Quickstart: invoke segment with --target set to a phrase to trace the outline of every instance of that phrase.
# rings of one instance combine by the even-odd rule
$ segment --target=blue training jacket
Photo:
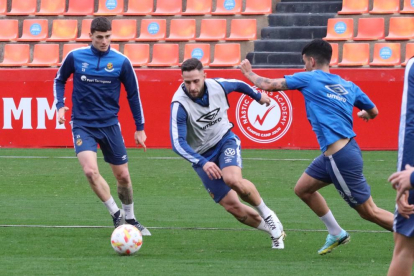
[[[65,85],[68,78],[73,74],[72,113],[72,120],[74,124],[90,127],[104,127],[113,125],[118,123],[119,102],[121,83],[124,85],[132,114],[135,121],[136,130],[143,130],[145,121],[141,101],[139,95],[138,81],[133,68],[128,58],[119,52],[110,48],[105,52],[99,51],[91,45],[71,51],[66,57],[57,73],[54,83],[54,93],[57,109],[64,107],[64,99]]]

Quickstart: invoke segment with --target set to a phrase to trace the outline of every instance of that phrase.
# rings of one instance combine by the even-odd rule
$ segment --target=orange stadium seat
[[[1,66],[26,66],[30,59],[30,48],[29,44],[5,44],[4,49],[4,56],[3,61],[0,65]]]
[[[412,58],[414,55],[414,43],[407,43],[406,46],[405,57],[405,61],[400,65],[405,66],[406,66],[406,65],[410,58]]]
[[[150,66],[178,66],[179,64],[179,45],[177,44],[154,44],[153,48],[152,61],[147,65]]]
[[[59,61],[59,44],[35,44],[34,47],[33,54],[33,58],[32,62],[27,64],[27,66],[57,66],[57,65]]]
[[[328,18],[327,32],[327,36],[322,39],[326,40],[352,40],[353,36],[353,19],[351,18],[330,18],[329,20]]]
[[[153,11],[153,7],[154,1],[152,0],[129,0],[128,4],[127,11],[122,14],[125,15],[150,15]]]
[[[192,44],[188,43],[190,44],[185,44],[184,54],[184,58],[183,61],[184,61],[191,58],[195,58],[199,59],[204,66],[208,66],[210,63],[210,44],[201,44],[203,43],[197,44]]]
[[[26,19],[23,21],[23,25],[22,36],[17,40],[20,41],[44,41],[47,39],[48,35],[48,20],[46,19]]]
[[[229,15],[240,14],[242,10],[242,0],[230,0],[232,1],[226,0],[217,0],[216,8],[214,12],[211,13],[214,15]]]
[[[404,0],[404,6],[402,10],[400,10],[400,12],[401,14],[414,13],[414,2],[411,0]]]
[[[214,41],[225,40],[226,34],[226,19],[202,19],[201,21],[200,34],[198,38],[196,38],[196,41]]]
[[[389,23],[389,32],[388,36],[385,37],[385,40],[406,40],[413,39],[414,37],[414,17],[391,17]]]
[[[11,8],[10,12],[6,13],[6,15],[34,15],[36,11],[37,0],[12,0],[11,3]]]
[[[170,23],[170,32],[169,37],[166,38],[167,41],[186,41],[193,40],[195,39],[196,29],[196,23],[195,19],[172,19]]]
[[[7,0],[0,0],[0,15],[5,15],[7,11]]]
[[[272,0],[246,0],[246,5],[245,10],[241,13],[244,14],[268,14],[272,13]]]
[[[400,65],[401,61],[400,54],[401,47],[400,43],[376,43],[374,46],[374,50],[373,61],[368,65],[375,66],[391,66]]]
[[[185,11],[180,14],[183,15],[206,15],[211,14],[212,8],[212,0],[207,0],[203,1],[197,0],[187,0],[186,9]]]
[[[221,67],[236,66],[240,64],[241,60],[241,55],[240,44],[238,43],[227,43],[223,44],[216,44],[215,47],[214,58],[213,62],[208,66],[212,67]]]
[[[127,56],[133,66],[145,66],[148,64],[149,60],[149,44],[141,44],[135,43],[137,44],[125,44],[124,47],[124,55]]]
[[[166,19],[142,19],[141,22],[140,32],[140,36],[135,40],[139,41],[156,41],[165,40],[166,36]]]
[[[361,66],[368,65],[369,61],[369,43],[344,43],[343,47],[342,60],[338,65],[339,66]]]
[[[40,9],[39,11],[34,14],[36,15],[61,15],[64,13],[65,9],[65,0],[41,0]]]
[[[70,16],[74,15],[92,15],[94,11],[94,0],[69,0],[68,5],[68,11],[64,13],[65,17],[66,15]]]
[[[256,40],[257,36],[256,19],[232,19],[231,22],[231,28],[229,37],[225,39],[227,40]]]
[[[135,40],[137,31],[137,23],[135,19],[114,19],[112,22],[112,33],[111,40],[114,41],[126,41]]]
[[[79,48],[88,46],[88,44],[78,43],[73,43],[69,44],[64,44],[63,47],[62,58],[62,62],[58,63],[58,65],[62,65],[61,64],[66,57],[69,52],[71,51]]]
[[[180,0],[157,0],[155,12],[152,12],[152,15],[177,15],[181,14],[182,10],[182,1]]]
[[[333,66],[338,64],[338,43],[330,43],[330,44],[332,48],[332,55],[330,63],[330,66]]]
[[[51,37],[46,40],[49,41],[72,41],[76,40],[77,35],[78,31],[78,26],[77,28],[78,23],[77,20],[68,20],[54,19],[53,22],[52,29],[52,33]]]
[[[368,13],[373,14],[389,14],[398,13],[400,9],[399,8],[400,0],[373,0],[373,9]]]
[[[384,39],[385,35],[385,29],[384,18],[382,17],[370,17],[366,18],[359,18],[358,21],[358,32],[356,37],[354,37],[355,42],[356,41],[361,40],[373,40]]]
[[[119,50],[120,48],[119,44],[111,43],[110,46],[112,49],[119,51],[121,50]]]
[[[368,13],[369,7],[369,0],[343,0],[342,3],[342,10],[337,12],[339,13],[338,14],[344,15],[357,14],[361,14]]]
[[[93,14],[96,15],[122,15],[124,11],[124,1],[122,0],[99,0],[98,11]]]
[[[0,20],[0,24],[1,28],[0,29],[0,41],[16,41],[18,37],[18,20],[10,19],[3,19],[5,20]]]
[[[75,40],[78,41],[91,41],[91,39],[89,35],[90,33],[90,31],[92,19],[83,19],[81,25],[81,32],[80,36]]]

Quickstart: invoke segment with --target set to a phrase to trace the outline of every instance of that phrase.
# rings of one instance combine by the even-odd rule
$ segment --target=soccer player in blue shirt
[[[118,118],[121,83],[124,85],[132,114],[134,118],[136,127],[135,138],[136,144],[145,147],[146,136],[144,129],[144,118],[142,106],[139,96],[138,81],[133,68],[128,58],[119,52],[110,48],[111,32],[111,23],[107,18],[99,17],[92,20],[90,34],[92,45],[69,52],[57,73],[54,83],[54,91],[59,123],[63,124],[66,120],[65,113],[69,108],[65,106],[64,99],[65,83],[73,73],[72,112],[71,124],[75,150],[82,169],[92,189],[107,208],[113,219],[114,226],[116,227],[126,222],[135,226],[145,235],[150,235],[150,232],[137,221],[134,214],[133,191],[128,165],[128,158],[122,135]],[[110,192],[109,186],[99,173],[96,153],[98,143],[104,155],[104,160],[110,164],[113,173],[117,181],[118,196],[122,203],[122,210],[119,209]]]
[[[220,205],[242,223],[266,232],[271,236],[273,249],[284,249],[284,236],[283,227],[275,213],[267,207],[253,183],[242,177],[242,164],[240,140],[231,130],[233,124],[229,122],[227,115],[228,106],[227,95],[234,91],[243,93],[251,97],[261,104],[270,104],[270,98],[265,94],[261,94],[244,82],[232,79],[207,79],[202,64],[198,59],[192,58],[183,62],[181,67],[183,82],[174,95],[171,106],[170,134],[173,150],[185,159],[192,163],[193,168],[202,181],[207,191],[216,203]],[[239,197],[257,209],[256,210],[240,202]]]
[[[400,123],[398,161],[397,167],[398,171],[390,176],[389,180],[392,184],[392,187],[397,190],[395,217],[394,218],[394,240],[395,244],[392,261],[388,272],[388,276],[410,276],[414,262],[414,166],[414,129],[413,130],[414,119],[414,58],[411,58],[406,65],[404,86],[402,99]]]
[[[357,116],[366,121],[373,119],[377,116],[378,110],[366,94],[362,92],[360,88],[350,81],[346,81],[337,75],[331,74],[329,70],[329,65],[332,53],[332,49],[329,43],[320,39],[315,39],[304,47],[302,53],[306,72],[302,72],[276,79],[263,78],[252,72],[252,68],[248,60],[241,61],[241,72],[259,88],[269,91],[290,90],[299,90],[305,98],[307,117],[317,138],[322,154],[314,160],[302,175],[295,186],[295,192],[314,212],[325,224],[329,233],[324,244],[317,254],[323,255],[330,252],[339,245],[349,242],[350,237],[348,233],[340,227],[329,208],[325,200],[318,190],[332,183],[346,202],[359,213],[360,217],[375,223],[388,230],[392,230],[393,217],[392,213],[377,207],[371,197],[370,188],[363,175],[363,162],[360,149],[354,138],[352,111],[354,106],[360,109]]]

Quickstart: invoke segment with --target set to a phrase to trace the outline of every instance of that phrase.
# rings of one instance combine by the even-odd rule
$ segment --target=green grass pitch
[[[341,226],[351,233],[351,242],[334,250],[331,254],[319,256],[316,251],[323,245],[327,233],[323,224],[293,192],[294,185],[304,170],[319,151],[271,150],[243,150],[243,175],[255,184],[268,206],[275,210],[282,222],[286,231],[285,250],[272,250],[270,238],[264,233],[240,224],[219,205],[213,202],[188,162],[180,158],[171,151],[150,149],[145,153],[141,150],[129,149],[129,165],[134,188],[135,212],[139,221],[150,229],[152,237],[144,237],[143,246],[137,254],[129,257],[118,256],[110,246],[111,219],[104,206],[92,192],[71,149],[0,149],[0,225],[0,275],[386,275],[392,255],[393,245],[393,236],[379,227],[360,218],[340,197],[332,185],[321,190]],[[364,173],[371,187],[374,200],[379,207],[393,212],[395,193],[386,179],[396,169],[396,152],[363,152],[364,162]],[[108,165],[99,157],[100,172],[108,182],[115,196],[115,182]],[[43,228],[39,226],[101,226],[80,228],[70,227]],[[26,225],[39,227],[5,227],[11,225]]]

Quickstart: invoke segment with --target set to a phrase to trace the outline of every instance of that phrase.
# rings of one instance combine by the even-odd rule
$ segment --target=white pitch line
[[[209,230],[220,231],[218,230],[225,231],[256,231],[256,229],[244,228],[221,228],[199,227],[145,227],[149,229],[168,230]],[[85,226],[77,225],[69,226],[47,225],[0,225],[0,226],[5,228],[9,227],[32,228],[92,228],[113,228],[113,226]],[[327,230],[313,229],[285,229],[285,231],[292,232],[327,232]],[[389,231],[381,230],[346,230],[347,232],[366,233],[390,233]]]

